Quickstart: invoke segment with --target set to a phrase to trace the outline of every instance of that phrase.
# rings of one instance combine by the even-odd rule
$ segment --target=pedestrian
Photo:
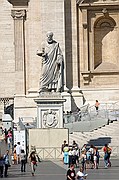
[[[75,141],[74,139],[72,145],[73,148],[77,147],[78,149],[78,145]]]
[[[4,164],[5,162],[5,167],[4,176],[7,177],[8,175],[8,168],[10,167],[9,154],[9,150],[7,150],[5,155],[4,156],[4,162],[5,160]]]
[[[87,178],[88,174],[85,174],[83,171],[85,170],[81,167],[79,171],[78,171],[76,175],[76,179],[81,180],[83,180]]]
[[[112,148],[108,146],[107,148],[108,158],[108,167],[111,167],[110,154],[111,156]]]
[[[64,164],[68,164],[69,162],[69,149],[68,144],[66,144],[63,150],[64,152]]]
[[[73,146],[72,153],[73,156],[72,160],[72,164],[74,164],[76,168],[76,150],[77,147],[74,148]]]
[[[5,139],[6,144],[7,142],[7,138],[8,132],[6,128],[4,129]]]
[[[64,162],[64,147],[65,147],[67,143],[66,144],[66,140],[65,139],[61,147],[61,153],[63,157],[62,160],[63,158],[63,164]]]
[[[25,172],[26,170],[26,155],[24,149],[23,150],[22,148],[20,157],[21,159],[21,172]]]
[[[29,157],[30,161],[31,169],[32,176],[34,176],[35,171],[37,164],[36,156],[35,155],[35,151],[32,151]]]
[[[109,144],[105,144],[104,148],[103,146],[104,158],[105,168],[109,168],[107,167],[111,166],[110,156],[112,149],[107,145]]]
[[[95,106],[97,114],[98,114],[99,107],[100,103],[99,104],[98,100],[96,100]]]
[[[90,150],[89,148],[90,154],[90,162],[92,166],[91,169],[95,168],[94,167],[94,148],[95,148],[93,144],[91,145],[90,146]]]
[[[16,148],[17,159],[17,163],[20,164],[20,157],[22,146],[21,148],[20,142],[18,142]]]
[[[98,169],[99,164],[99,160],[100,156],[99,153],[98,148],[94,147],[94,168],[97,169]]]
[[[13,155],[13,159],[15,166],[17,164],[17,160],[16,147],[17,145],[15,143],[14,148]]]
[[[86,153],[86,169],[89,169],[90,166],[91,154],[89,149]]]
[[[81,151],[87,151],[86,147],[87,149],[87,144],[84,144],[82,148],[81,147]]]
[[[8,130],[8,132],[7,136],[9,139],[10,143],[12,143],[12,135],[11,130]]]
[[[75,147],[76,152],[75,156],[76,160],[76,167],[80,166],[79,165],[79,156],[80,152],[79,154],[79,148],[77,147]]]
[[[67,172],[67,180],[75,180],[76,176],[75,170],[74,169],[74,165],[72,164],[71,163],[70,167]]]
[[[86,169],[86,150],[82,151],[81,152],[80,158],[81,164],[83,169]]]
[[[4,165],[5,163],[4,159],[2,155],[0,155],[0,177],[3,178]]]

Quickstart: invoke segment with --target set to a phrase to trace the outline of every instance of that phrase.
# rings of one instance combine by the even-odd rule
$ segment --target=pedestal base
[[[63,99],[62,98],[62,97],[60,93],[52,92],[45,92],[43,93],[44,92],[40,93],[39,98],[35,99],[34,99],[37,104],[37,128],[63,128],[63,103],[67,100]]]

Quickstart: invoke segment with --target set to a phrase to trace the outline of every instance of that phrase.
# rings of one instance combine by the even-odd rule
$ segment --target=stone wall
[[[0,40],[0,95],[1,97],[12,96],[15,92],[15,82],[14,84],[15,78],[15,66],[14,49],[14,29],[13,20],[11,16],[11,4],[10,4],[5,0],[1,0],[0,3]]]
[[[16,108],[15,117],[22,115],[26,116],[30,111],[35,118],[36,114],[35,104],[33,103],[33,99],[38,96],[39,82],[41,71],[41,58],[36,55],[36,51],[41,48],[41,44],[46,40],[46,31],[53,31],[55,40],[59,42],[64,56],[65,68],[65,86],[69,89],[65,89],[65,92],[69,91],[71,95],[71,99],[70,104],[71,110],[75,110],[77,106],[81,106],[86,101],[90,102],[90,100],[94,101],[99,98],[103,101],[114,101],[119,100],[118,94],[119,92],[119,62],[118,58],[119,56],[118,52],[119,14],[118,12],[119,6],[117,1],[96,1],[91,1],[91,7],[88,3],[88,1],[83,1],[82,4],[76,4],[76,0],[33,0],[27,1],[5,0],[1,0],[0,3],[0,27],[0,81],[0,97],[10,97],[15,95],[15,102],[18,108]],[[95,27],[99,27],[100,17],[102,17],[102,23],[105,19],[114,22],[107,34],[104,30],[100,37],[100,32],[95,31]],[[17,99],[19,96],[24,105],[18,104]],[[103,45],[99,52],[98,47],[102,43]],[[29,104],[25,106],[26,99],[28,100]],[[103,24],[104,28],[107,28],[107,24]],[[18,17],[20,13],[22,17]],[[96,42],[98,46],[94,46]],[[99,39],[95,37],[98,35]]]

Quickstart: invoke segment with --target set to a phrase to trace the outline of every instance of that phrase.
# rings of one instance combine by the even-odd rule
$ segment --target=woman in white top
[[[79,171],[77,172],[76,176],[78,180],[82,180],[86,179],[88,174],[84,174],[83,172],[83,168],[81,167]]]

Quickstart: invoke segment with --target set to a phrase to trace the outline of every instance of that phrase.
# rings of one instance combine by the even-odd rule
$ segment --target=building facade
[[[34,98],[38,97],[39,83],[42,65],[41,60],[36,54],[37,49],[41,47],[42,42],[45,40],[47,31],[52,31],[54,34],[54,39],[59,42],[63,53],[64,59],[65,74],[64,77],[65,84],[63,97],[67,99],[68,105],[65,110],[72,111],[81,106],[86,102],[93,104],[97,98],[100,102],[114,102],[119,101],[119,24],[119,0],[19,0],[1,0],[0,3],[0,28],[0,79],[1,83],[0,84],[1,112],[5,111],[3,106],[7,105],[5,100],[13,99],[14,107],[14,117],[16,121],[21,117],[37,117],[37,110]]]

